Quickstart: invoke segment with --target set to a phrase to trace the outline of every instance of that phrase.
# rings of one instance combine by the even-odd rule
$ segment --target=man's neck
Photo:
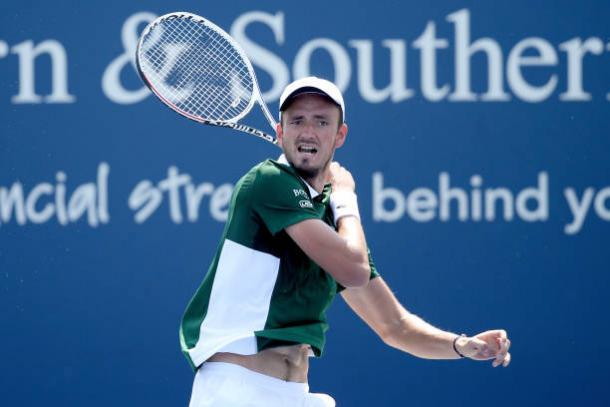
[[[326,183],[326,178],[325,174],[318,174],[317,176],[309,178],[302,177],[303,180],[319,193],[323,193],[322,192]]]
[[[323,190],[328,178],[328,167],[314,176],[307,176],[307,174],[303,174],[296,170],[302,180],[307,184],[309,188],[314,190],[317,194],[311,193],[312,197],[315,195],[322,193]],[[278,158],[278,162],[287,165],[292,166],[287,160],[284,154],[283,154]]]

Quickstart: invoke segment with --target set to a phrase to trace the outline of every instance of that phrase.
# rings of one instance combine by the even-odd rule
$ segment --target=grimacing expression
[[[287,159],[305,180],[312,179],[325,170],[331,161],[335,150],[344,143],[347,130],[347,126],[340,122],[340,108],[322,95],[312,94],[303,94],[296,97],[282,115],[282,119],[277,128],[278,139]]]

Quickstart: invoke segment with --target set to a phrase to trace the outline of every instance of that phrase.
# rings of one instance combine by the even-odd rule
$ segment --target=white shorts
[[[335,407],[335,402],[333,398],[325,394],[309,393],[309,387],[307,383],[288,382],[255,372],[235,364],[218,362],[206,362],[198,370],[195,376],[190,403],[189,407],[311,407]]]

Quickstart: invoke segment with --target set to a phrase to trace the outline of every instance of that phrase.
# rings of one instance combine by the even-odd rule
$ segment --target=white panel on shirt
[[[269,311],[272,293],[279,271],[280,259],[267,253],[254,250],[225,238],[218,263],[209,301],[207,313],[200,328],[200,336],[197,345],[189,352],[196,365],[202,363],[219,350],[242,354],[253,354],[257,352],[254,332],[264,329]]]

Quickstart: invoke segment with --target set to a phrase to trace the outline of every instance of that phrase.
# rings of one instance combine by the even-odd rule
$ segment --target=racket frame
[[[147,25],[140,36],[136,50],[136,54],[135,58],[137,70],[140,77],[150,90],[167,106],[179,114],[192,120],[204,124],[222,127],[226,127],[259,137],[277,146],[277,141],[276,137],[245,124],[237,122],[248,114],[252,108],[255,101],[259,104],[265,117],[274,131],[277,124],[265,103],[263,99],[253,67],[249,59],[244,51],[241,47],[229,34],[212,22],[200,16],[187,12],[173,12],[160,16]],[[181,109],[162,95],[150,82],[142,69],[140,61],[140,51],[142,48],[144,40],[157,25],[164,21],[172,19],[189,19],[196,23],[201,24],[221,35],[226,40],[227,40],[243,60],[253,83],[253,91],[249,103],[240,114],[229,120],[216,120],[203,118],[189,113]]]

